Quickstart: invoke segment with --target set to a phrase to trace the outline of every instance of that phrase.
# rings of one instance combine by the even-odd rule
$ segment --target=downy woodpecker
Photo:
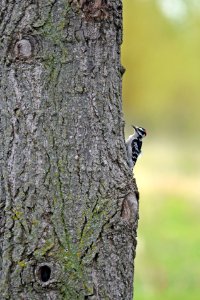
[[[132,126],[135,130],[134,134],[129,136],[129,137],[126,142],[126,146],[127,150],[128,161],[130,168],[133,168],[137,160],[137,159],[141,152],[142,143],[142,139],[146,136],[146,131],[144,128],[135,126],[132,125]]]

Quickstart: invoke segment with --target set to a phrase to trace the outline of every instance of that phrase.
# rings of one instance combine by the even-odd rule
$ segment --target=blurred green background
[[[131,123],[147,128],[147,136],[144,141],[142,158],[138,160],[134,171],[140,192],[140,215],[138,235],[138,245],[135,265],[135,300],[200,300],[200,153],[200,125],[200,0],[123,0],[124,18],[124,36],[122,48],[122,63],[126,70],[123,79],[123,109],[126,122],[126,137],[132,133]]]

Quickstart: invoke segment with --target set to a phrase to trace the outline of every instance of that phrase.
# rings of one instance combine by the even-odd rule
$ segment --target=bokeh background
[[[140,215],[138,235],[138,245],[135,265],[135,300],[200,300],[200,132],[200,0],[123,0],[124,17],[124,36],[122,48],[122,63],[126,70],[123,79],[123,108],[126,125],[126,137],[132,133],[131,123],[147,128],[147,136],[144,141],[142,157],[138,161],[134,171],[140,193]]]

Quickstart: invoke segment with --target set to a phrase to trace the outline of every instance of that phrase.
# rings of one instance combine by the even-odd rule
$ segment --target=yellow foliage
[[[199,100],[200,92],[200,57],[199,53],[200,47],[200,29],[199,22],[200,9],[195,8],[193,0],[186,2],[185,6],[186,12],[183,16],[177,16],[177,21],[174,17],[170,19],[169,12],[164,13],[159,4],[164,1],[145,0],[138,0],[132,1],[128,0],[124,0],[124,41],[122,47],[122,63],[126,69],[126,72],[123,79],[123,107],[127,124],[135,123],[148,128],[157,134],[167,132],[183,137],[191,132],[198,134],[198,130],[200,102]],[[174,0],[174,4],[182,1]]]

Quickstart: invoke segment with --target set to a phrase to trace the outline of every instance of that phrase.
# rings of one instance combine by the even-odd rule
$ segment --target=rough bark
[[[1,299],[113,299],[132,299],[133,261],[135,253],[138,207],[136,186],[127,162],[124,138],[124,126],[121,103],[121,78],[120,49],[122,30],[121,0],[102,1],[32,0],[15,1],[1,0],[0,5],[1,20],[0,29],[1,42],[0,47],[0,186],[0,272]]]

